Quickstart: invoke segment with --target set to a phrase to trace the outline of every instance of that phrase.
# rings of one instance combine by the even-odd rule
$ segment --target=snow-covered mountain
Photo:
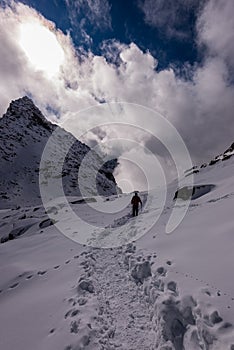
[[[54,202],[48,211],[40,204],[9,209],[7,201],[5,209],[0,209],[0,311],[0,349],[37,350],[224,350],[234,350],[234,286],[233,282],[234,220],[234,156],[209,166],[203,167],[194,175],[195,188],[200,191],[189,204],[187,213],[180,225],[170,234],[166,234],[166,226],[172,211],[177,210],[179,216],[185,205],[185,197],[174,201],[176,183],[170,184],[167,189],[166,203],[160,203],[162,189],[153,190],[148,193],[140,193],[144,207],[138,217],[131,218],[131,194],[122,194],[89,198],[90,202],[74,196],[68,197],[69,203]],[[115,166],[115,160],[105,165],[108,172]],[[68,217],[70,208],[75,215]],[[12,196],[11,187],[7,195]]]
[[[49,172],[53,175],[53,170],[57,168],[59,162],[64,161],[61,174],[63,182],[65,196],[80,195],[80,190],[77,178],[80,165],[84,157],[88,154],[88,161],[80,179],[83,183],[83,196],[89,196],[94,194],[107,195],[115,194],[119,191],[112,173],[117,164],[117,160],[110,161],[104,164],[101,158],[86,145],[77,140],[69,133],[48,121],[28,97],[23,97],[11,103],[6,113],[0,120],[0,151],[1,161],[0,176],[1,180],[0,185],[1,207],[16,205],[39,204],[41,201],[39,186],[39,171],[40,163],[43,151],[46,144],[53,133],[56,135],[53,139],[54,147],[54,152],[46,164],[46,169],[41,166],[41,170],[45,178]],[[64,160],[59,157],[68,144],[72,145]],[[96,181],[91,182],[90,178],[97,172]]]

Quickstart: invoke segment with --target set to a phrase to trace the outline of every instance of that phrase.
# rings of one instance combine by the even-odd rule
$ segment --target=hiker
[[[132,198],[131,202],[132,206],[132,213],[133,217],[136,216],[138,216],[139,202],[141,205],[141,209],[142,207],[142,202],[139,196],[138,197],[138,192],[135,192],[135,194]]]

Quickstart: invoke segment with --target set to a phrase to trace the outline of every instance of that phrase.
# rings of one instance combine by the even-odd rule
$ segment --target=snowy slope
[[[86,145],[78,141],[69,133],[46,120],[39,110],[28,97],[23,97],[11,103],[5,115],[0,120],[0,153],[1,159],[0,176],[1,180],[0,184],[1,206],[2,208],[11,206],[37,204],[41,203],[39,184],[39,171],[42,154],[45,146],[53,133],[53,153],[49,154],[46,166],[41,164],[41,171],[47,176],[49,172],[53,175],[58,167],[59,163],[63,163],[62,172],[63,183],[65,195],[80,195],[80,190],[77,179],[79,167],[84,157],[89,154],[88,162],[86,165],[86,173],[81,176],[85,185],[85,195],[93,194],[97,192],[101,195],[109,195],[117,193],[118,189],[111,171],[110,164],[105,165],[100,157]],[[96,182],[92,185],[88,175],[97,172]],[[67,145],[71,145],[65,158],[60,157]],[[112,162],[113,167],[117,165],[117,162]]]
[[[141,194],[144,204],[140,217],[131,218],[130,195],[124,194],[107,198],[97,197],[88,203],[77,197],[70,197],[69,202],[78,219],[68,219],[69,206],[55,201],[51,207],[52,219],[58,218],[51,222],[42,205],[1,211],[0,236],[25,227],[24,235],[0,245],[0,348],[6,350],[18,349],[53,350],[109,350],[118,349],[125,350],[180,349],[191,350],[195,349],[230,350],[234,349],[234,286],[233,282],[234,220],[233,212],[234,202],[234,162],[232,158],[203,169],[195,177],[195,184],[200,185],[213,184],[209,192],[192,201],[184,220],[172,234],[165,234],[165,228],[173,206],[174,186],[169,186],[167,200],[160,216],[160,190]],[[182,199],[178,206],[185,205]],[[158,214],[159,220],[153,224]],[[62,226],[64,235],[59,230]]]

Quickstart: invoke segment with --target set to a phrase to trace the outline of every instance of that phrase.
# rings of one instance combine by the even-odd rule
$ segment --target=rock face
[[[19,205],[41,204],[41,199],[39,183],[39,168],[47,182],[48,174],[57,174],[52,170],[57,168],[59,162],[63,162],[60,175],[62,179],[63,189],[66,196],[77,196],[81,195],[80,186],[80,181],[82,184],[82,196],[103,195],[110,195],[118,193],[120,191],[116,184],[114,177],[112,173],[117,164],[117,160],[110,161],[105,163],[99,156],[86,145],[77,140],[73,135],[67,132],[56,125],[51,123],[44,117],[40,111],[28,97],[23,97],[11,103],[7,111],[0,120],[0,153],[1,159],[0,176],[1,180],[0,184],[1,208]],[[47,143],[54,131],[57,136],[53,140],[53,152],[47,160],[46,167],[40,166],[42,154]],[[88,156],[80,176],[78,176],[79,169],[82,161],[88,154]],[[60,155],[67,148],[67,144],[71,145],[64,159],[60,159]],[[90,179],[95,176],[94,180]]]
[[[214,157],[216,158],[211,159],[209,163],[205,163],[203,164],[199,167],[195,165],[190,169],[185,170],[184,174],[186,175],[184,176],[189,176],[192,174],[194,174],[199,173],[200,169],[204,168],[208,166],[211,166],[219,162],[228,160],[229,159],[234,155],[234,143],[232,143],[230,147],[221,154],[220,154]]]
[[[206,184],[204,185],[199,185],[189,186],[191,187],[186,186],[181,188],[176,191],[173,199],[179,198],[185,200],[189,200],[189,199],[193,200],[198,198],[208,193],[214,189],[215,187],[215,185],[211,184]]]

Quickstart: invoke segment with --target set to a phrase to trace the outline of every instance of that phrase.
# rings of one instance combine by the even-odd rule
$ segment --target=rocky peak
[[[65,196],[80,196],[80,182],[86,191],[81,194],[87,196],[99,194],[100,195],[110,195],[118,193],[119,191],[112,173],[117,164],[117,160],[110,161],[103,165],[103,160],[93,151],[89,147],[78,140],[71,134],[58,126],[53,124],[46,119],[30,98],[26,96],[11,102],[4,116],[0,120],[0,152],[1,162],[0,175],[1,179],[0,188],[0,195],[2,199],[0,206],[5,207],[13,205],[29,205],[41,203],[39,183],[39,172],[44,175],[45,179],[43,186],[48,186],[48,193],[50,193],[50,184],[48,181],[48,172],[53,175],[49,176],[56,180],[58,166],[62,161],[62,170],[61,174]],[[52,152],[45,164],[41,165],[41,158],[48,141],[52,134],[53,134],[53,147],[49,150]],[[84,158],[88,153],[89,155],[85,170],[80,176],[78,182],[78,176],[79,168]],[[63,149],[72,144],[64,159],[60,158],[63,153]],[[96,182],[90,180],[94,175]],[[56,129],[57,133],[52,133]]]
[[[39,125],[50,131],[54,130],[53,124],[50,123],[43,115],[39,109],[38,109],[30,98],[26,96],[23,97],[18,99],[11,102],[6,112],[3,116],[3,120],[7,120],[8,125],[10,120],[11,121],[15,121],[23,118],[25,122],[30,122],[29,127],[33,125]]]

